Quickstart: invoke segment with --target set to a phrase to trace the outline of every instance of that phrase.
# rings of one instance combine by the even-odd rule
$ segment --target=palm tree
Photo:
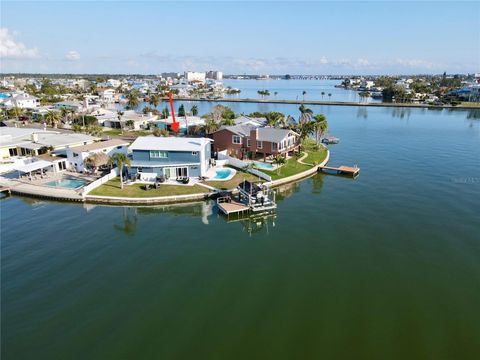
[[[277,96],[278,92],[276,90],[274,93],[275,98]]]
[[[127,101],[127,107],[131,109],[136,108],[139,104],[138,91],[134,90],[132,90],[126,95]]]
[[[314,118],[314,124],[317,143],[319,140],[319,134],[321,138],[328,128],[328,125],[326,117],[324,114],[317,114]]]
[[[199,115],[198,114],[198,107],[197,105],[193,105],[190,110],[190,112],[192,115],[193,116]]]
[[[325,93],[324,91],[321,92],[322,100],[323,100]]]
[[[267,121],[267,125],[273,127],[275,127],[283,123],[284,123],[285,118],[284,114],[283,114],[279,112],[270,112],[266,114]]]
[[[159,95],[157,94],[155,94],[150,97],[150,99],[149,104],[153,106],[156,109],[160,102],[161,101]]]
[[[305,95],[308,93],[304,90],[302,93],[303,99],[304,102],[305,100]]]
[[[315,131],[315,124],[313,121],[309,121],[307,122],[300,122],[297,126],[297,130],[300,135],[300,140],[302,140],[302,141]]]
[[[231,126],[235,125],[234,119],[228,118],[227,119],[223,119],[221,122],[221,124],[227,126]]]
[[[301,112],[299,122],[301,123],[305,123],[310,121],[313,114],[313,111],[309,108],[305,107],[304,104],[301,104],[299,108],[300,114]]]
[[[331,98],[332,94],[330,93],[328,93],[329,101]]]
[[[54,128],[57,128],[58,122],[60,121],[61,115],[58,111],[50,110],[45,115],[45,121]]]
[[[218,123],[214,120],[210,118],[211,119],[206,119],[203,128],[206,134],[208,135],[216,131],[219,127],[219,123]]]
[[[123,188],[123,169],[124,165],[130,166],[131,165],[131,161],[127,156],[126,154],[122,153],[116,153],[111,156],[110,157],[108,163],[111,165],[116,164],[119,170],[120,180],[120,184],[122,190]]]
[[[277,167],[277,175],[279,175],[281,165],[285,164],[286,160],[282,155],[279,154],[274,157],[273,162]]]

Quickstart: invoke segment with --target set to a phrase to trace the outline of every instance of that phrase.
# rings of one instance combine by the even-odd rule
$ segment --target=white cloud
[[[414,68],[419,68],[432,69],[440,66],[437,64],[423,60],[415,59],[402,59],[398,58],[400,59],[396,59],[395,64],[396,64],[407,67]]]
[[[19,42],[15,40],[14,36],[15,34],[6,28],[0,28],[0,58],[13,59],[27,59],[38,58],[39,56],[37,48],[27,48],[24,44]]]
[[[65,55],[65,59],[71,61],[76,61],[80,59],[80,55],[77,51],[73,50],[71,50]]]

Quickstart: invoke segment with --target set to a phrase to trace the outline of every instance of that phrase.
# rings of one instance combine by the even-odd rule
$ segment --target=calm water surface
[[[328,116],[332,135],[342,138],[340,144],[331,146],[331,165],[358,165],[363,169],[358,179],[319,175],[282,189],[275,218],[229,222],[208,202],[170,207],[130,208],[57,203],[14,197],[0,201],[1,222],[2,359],[235,359],[261,358],[280,359],[479,359],[480,347],[480,114],[472,111],[338,107],[312,107]],[[279,111],[294,112],[295,106],[276,107]],[[250,103],[240,111],[251,111]]]

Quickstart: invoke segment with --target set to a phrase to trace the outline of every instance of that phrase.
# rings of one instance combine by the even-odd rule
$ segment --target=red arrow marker
[[[179,129],[179,124],[176,120],[174,110],[172,97],[172,93],[170,92],[168,92],[169,100],[171,109],[172,117],[173,121],[171,125],[171,128],[174,132],[178,133]]]

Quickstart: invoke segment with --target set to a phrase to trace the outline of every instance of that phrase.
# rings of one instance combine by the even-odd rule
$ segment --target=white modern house
[[[89,157],[95,154],[105,154],[107,158],[116,153],[121,153],[128,154],[128,147],[129,143],[123,140],[119,139],[112,139],[110,140],[97,142],[81,146],[67,148],[67,159],[71,166],[79,172],[85,172],[86,168],[85,160]]]
[[[8,160],[12,157],[23,156],[36,156],[49,151],[54,151],[59,154],[65,154],[66,148],[83,145],[87,145],[94,142],[97,138],[88,135],[77,133],[61,133],[54,131],[43,131],[39,129],[7,127],[0,127],[0,159]]]

